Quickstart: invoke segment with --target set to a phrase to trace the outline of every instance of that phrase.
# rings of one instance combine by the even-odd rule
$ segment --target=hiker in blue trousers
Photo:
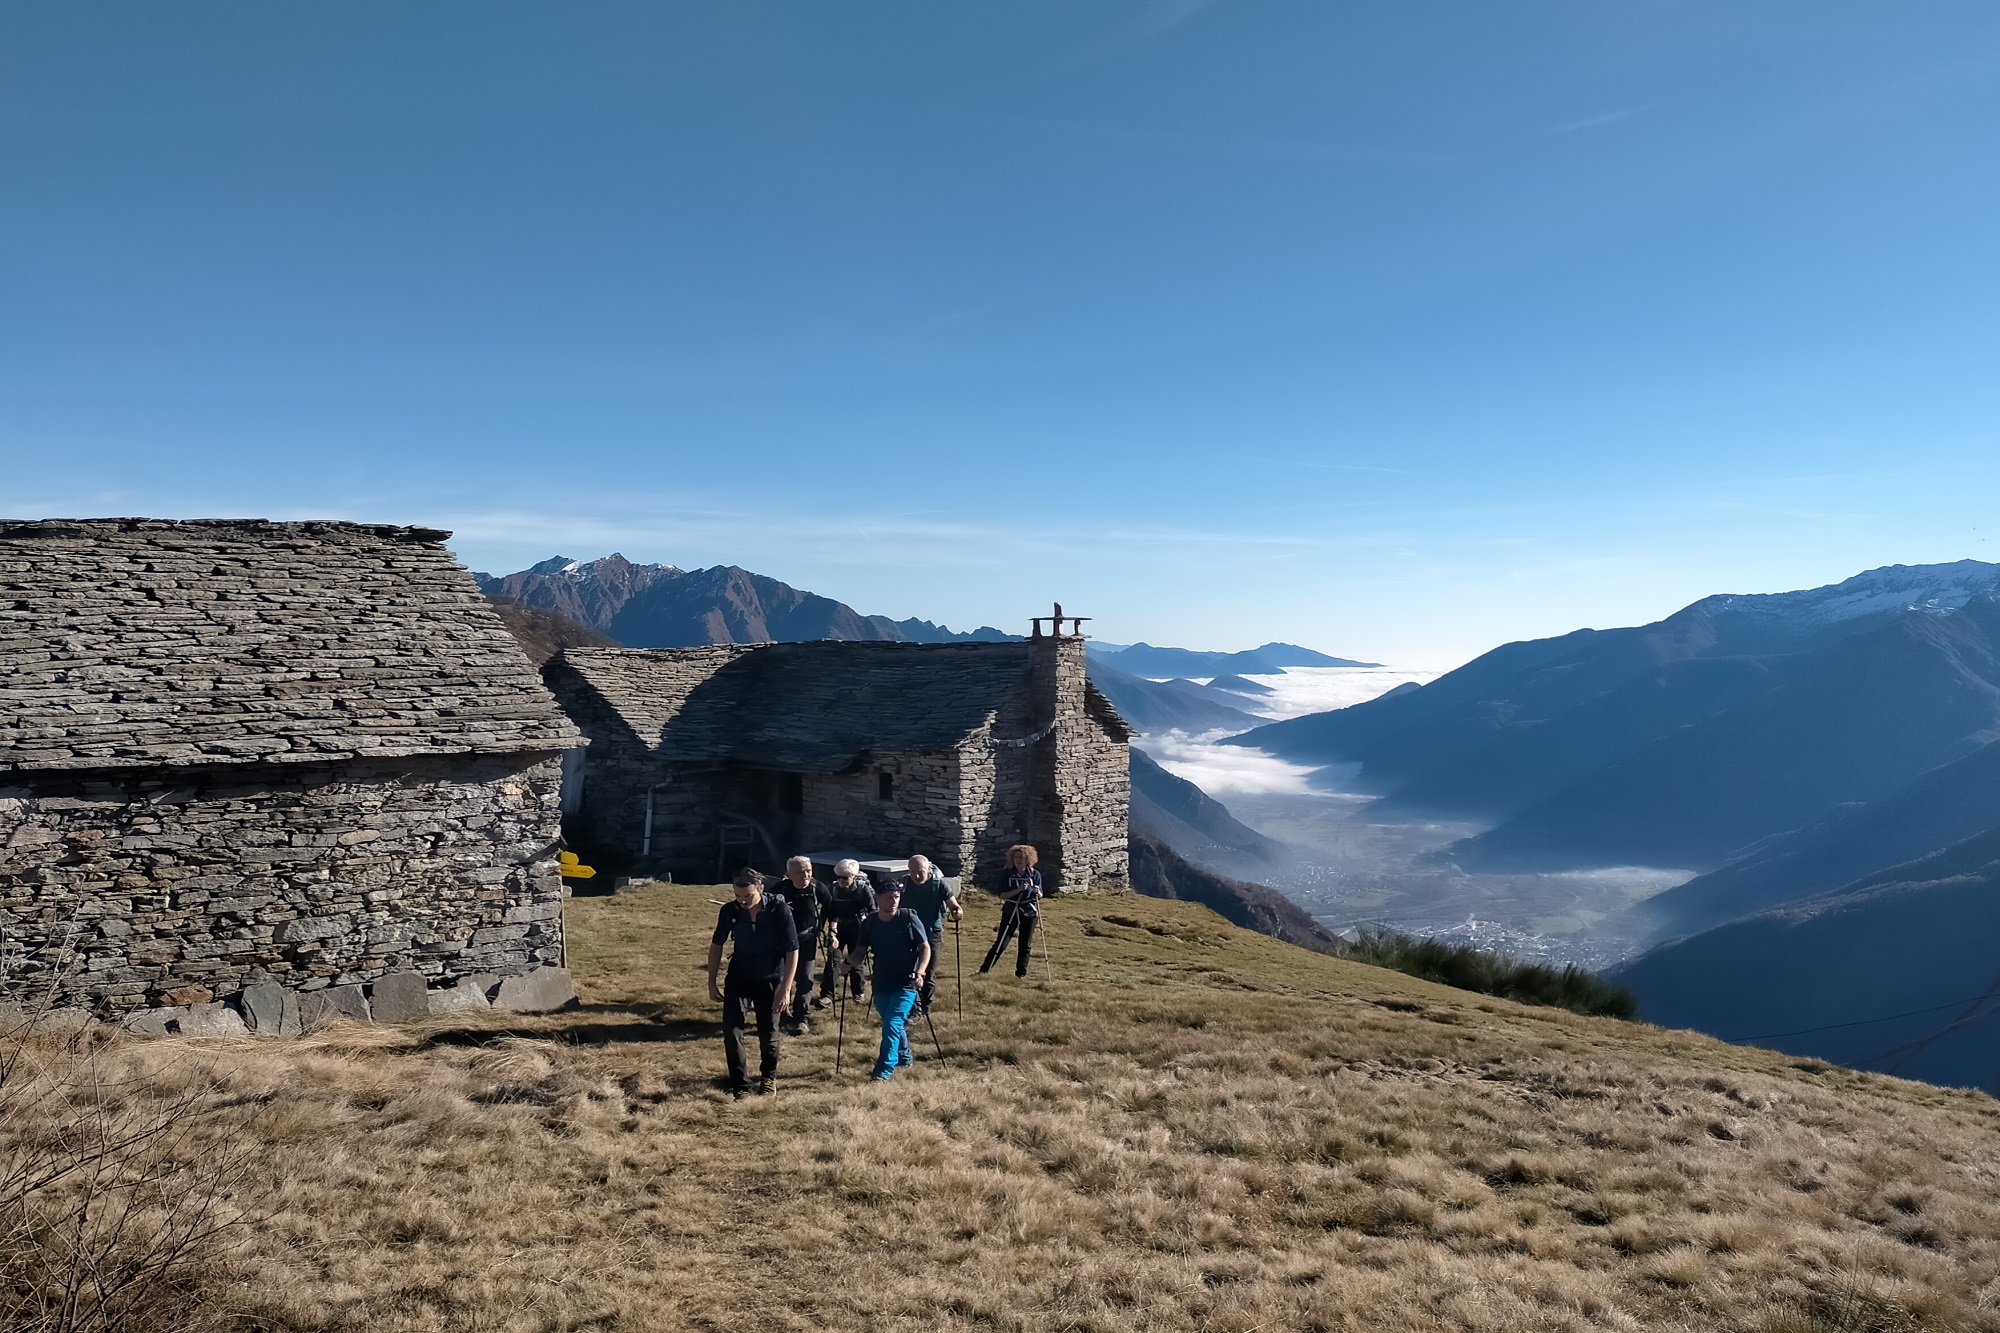
[[[915,913],[901,906],[902,885],[893,883],[875,892],[875,912],[861,921],[849,966],[857,969],[868,955],[873,954],[873,1002],[882,1021],[882,1041],[872,1076],[875,1081],[888,1081],[896,1069],[914,1062],[905,1027],[918,1000],[918,988],[928,968],[932,952],[926,928]]]

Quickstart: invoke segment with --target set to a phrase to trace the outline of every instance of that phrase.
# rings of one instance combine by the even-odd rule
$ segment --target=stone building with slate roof
[[[327,1013],[398,1018],[547,988],[563,949],[558,849],[561,754],[583,742],[437,530],[344,523],[119,519],[0,523],[0,983],[17,991],[55,984],[61,1003],[154,1031],[297,1027]]]
[[[1029,641],[932,644],[830,641],[649,650],[569,649],[543,670],[559,701],[590,740],[568,822],[571,840],[604,861],[710,882],[745,862],[776,870],[789,853],[837,848],[895,857],[924,852],[948,875],[969,875],[981,885],[997,885],[1009,844],[1032,843],[1051,886],[1126,882],[1130,730],[1085,675],[1083,636],[1039,633]]]

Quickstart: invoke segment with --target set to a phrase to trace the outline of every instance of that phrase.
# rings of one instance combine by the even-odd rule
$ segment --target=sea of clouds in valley
[[[1297,849],[1297,861],[1274,867],[1217,867],[1260,879],[1290,896],[1331,928],[1380,927],[1478,945],[1520,956],[1601,968],[1634,954],[1644,942],[1644,929],[1631,916],[1632,905],[1690,878],[1690,872],[1673,868],[1621,867],[1547,874],[1468,874],[1451,863],[1445,851],[1452,842],[1480,831],[1478,824],[1441,822],[1385,822],[1369,818],[1373,798],[1341,788],[1354,774],[1300,766],[1252,748],[1219,744],[1225,732],[1194,736],[1173,732],[1142,737],[1139,743],[1160,765],[1201,787],[1244,823]],[[1251,706],[1274,720],[1361,703],[1407,682],[1426,683],[1439,673],[1382,668],[1305,668],[1250,678],[1272,688]]]

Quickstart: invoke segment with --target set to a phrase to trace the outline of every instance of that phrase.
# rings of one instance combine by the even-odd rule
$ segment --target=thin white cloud
[[[1653,104],[1642,104],[1590,116],[1542,130],[1536,137],[1545,138],[1557,137],[1617,123],[1651,109]]]

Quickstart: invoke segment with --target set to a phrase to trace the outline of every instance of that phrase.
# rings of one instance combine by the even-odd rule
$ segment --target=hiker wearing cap
[[[834,882],[829,888],[827,910],[823,918],[822,930],[830,931],[833,945],[844,960],[851,952],[859,924],[874,912],[875,894],[871,881],[862,873],[858,862],[850,857],[836,861]],[[862,995],[863,983],[858,967],[829,966],[820,979],[821,992],[815,1007],[824,1008],[830,1004],[840,973],[851,973],[851,994],[857,999]]]
[[[760,1050],[759,1094],[774,1092],[781,1045],[776,1019],[789,1007],[800,942],[790,909],[782,897],[765,894],[763,875],[747,867],[734,877],[734,901],[721,906],[708,957],[708,986],[711,999],[723,1004],[723,1033],[730,1091],[739,1098],[750,1090],[743,1032],[748,1014],[754,1009]],[[734,943],[726,981],[718,983],[725,939]]]
[[[795,855],[786,864],[786,878],[771,887],[772,896],[784,900],[791,912],[798,937],[798,967],[794,978],[793,1001],[788,1014],[781,1014],[781,1024],[790,1035],[805,1035],[811,1031],[808,1013],[816,983],[816,967],[822,923],[832,899],[828,887],[814,878],[811,859]]]
[[[905,1027],[917,1002],[919,981],[927,972],[932,954],[929,934],[917,914],[901,905],[902,884],[893,883],[876,892],[873,913],[858,925],[855,950],[848,965],[856,969],[872,955],[873,1002],[882,1023],[882,1039],[872,1079],[887,1082],[897,1068],[914,1063]]]
[[[900,884],[904,909],[913,912],[925,928],[932,961],[942,957],[943,926],[946,919],[957,920],[963,914],[955,891],[925,856],[919,854],[909,857],[906,874]],[[935,991],[935,968],[927,965],[919,984],[918,1012],[929,1012]]]
[[[1039,903],[1043,895],[1042,881],[1037,869],[1038,853],[1033,846],[1018,843],[1007,852],[1007,874],[1001,894],[1003,915],[992,945],[978,970],[981,975],[989,972],[1004,955],[1009,939],[1019,931],[1016,977],[1026,977],[1029,969],[1032,941],[1039,922]]]

